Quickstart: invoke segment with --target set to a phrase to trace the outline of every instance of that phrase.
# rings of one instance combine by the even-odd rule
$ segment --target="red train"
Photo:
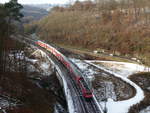
[[[79,76],[81,75],[80,72],[74,70],[75,68],[75,66],[71,63],[70,62],[67,58],[56,49],[53,47],[41,41],[36,41],[36,44],[40,46],[41,47],[45,48],[46,49],[50,52],[62,62],[70,72],[72,76],[72,77],[76,82],[76,83],[80,88],[82,92],[83,97],[87,98],[85,99],[89,98],[88,99],[93,97],[92,91],[90,89],[86,83],[83,77]]]

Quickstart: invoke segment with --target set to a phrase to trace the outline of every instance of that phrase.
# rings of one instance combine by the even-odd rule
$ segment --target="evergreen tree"
[[[7,15],[6,10],[3,4],[0,4],[0,36],[2,36],[6,34],[6,32],[5,32],[7,28],[6,15],[6,13]]]
[[[20,14],[20,10],[24,7],[22,5],[18,3],[18,0],[11,0],[7,3],[4,4],[6,5],[4,5],[7,11],[7,15],[9,19],[9,20],[13,20],[20,21],[20,20],[23,16],[21,12]]]
[[[4,36],[8,33],[6,31],[7,27],[6,16],[6,12],[5,8],[3,4],[0,4],[0,74],[2,72],[3,66],[2,68],[3,64],[3,59],[2,61],[3,57],[2,59],[3,54],[3,50],[4,40]]]
[[[20,10],[24,7],[22,5],[18,3],[18,0],[10,0],[9,2],[4,4],[5,10],[6,8],[7,19],[6,19],[8,24],[7,33],[9,36],[11,33],[11,29],[12,31],[11,27],[11,23],[14,21],[20,21],[20,20],[23,16],[21,12],[20,14]]]
[[[7,41],[7,38],[10,34],[10,28],[12,27],[11,24],[14,21],[20,21],[20,20],[23,16],[20,12],[20,10],[24,7],[20,4],[19,4],[17,0],[10,0],[9,2],[4,4],[0,4],[0,72],[4,70],[1,70],[5,68],[3,65],[3,59],[5,48],[5,44],[4,46],[6,39]]]

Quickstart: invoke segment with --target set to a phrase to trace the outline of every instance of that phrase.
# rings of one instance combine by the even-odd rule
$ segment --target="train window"
[[[90,91],[86,92],[86,94],[91,95],[92,93],[93,92]]]

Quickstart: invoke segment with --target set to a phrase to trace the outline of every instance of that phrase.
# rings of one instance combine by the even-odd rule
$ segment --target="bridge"
[[[48,51],[47,50],[40,47],[34,43],[36,41],[31,39],[29,39],[26,35],[26,39],[25,36],[21,36],[14,37],[16,36],[12,36],[12,38],[17,40],[22,43],[24,43],[35,46],[36,47],[39,49],[40,49],[45,53],[47,54],[48,58],[53,64],[55,67],[57,75],[57,77],[62,85],[63,87],[64,92],[66,97],[66,100],[68,105],[68,109],[69,113],[103,113],[103,111],[96,98],[94,94],[93,93],[93,97],[89,100],[87,101],[82,95],[81,89],[79,87],[74,80],[71,75],[72,73],[64,66],[60,60],[56,58],[53,54]],[[79,69],[76,67],[74,67],[75,72],[77,72],[77,74],[82,74]],[[70,63],[72,63],[71,61]],[[82,76],[84,75],[80,75]]]

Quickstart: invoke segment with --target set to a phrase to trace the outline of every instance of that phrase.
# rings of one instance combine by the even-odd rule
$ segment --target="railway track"
[[[35,41],[32,39],[24,38],[22,39],[26,41],[26,42],[31,44],[42,50],[47,53],[47,54],[59,67],[61,71],[63,71],[65,78],[67,82],[68,86],[71,91],[72,96],[71,94],[71,96],[75,98],[73,98],[74,105],[76,108],[76,113],[102,113],[99,109],[95,102],[93,98],[90,100],[89,101],[85,100],[85,99],[82,95],[80,89],[76,84],[76,82],[72,79],[70,74],[71,74],[67,68],[65,68],[65,66],[52,54],[46,50],[33,43]],[[22,40],[18,40],[21,42],[22,42]]]
[[[87,111],[87,113],[101,113],[101,111],[100,111],[95,103],[94,99],[92,97],[92,99],[88,101],[84,100],[86,99],[82,97],[81,100],[82,98],[82,102],[85,102],[85,106],[89,109],[90,107],[90,109],[94,109],[94,112],[93,110],[91,111]],[[78,71],[80,73],[82,73],[78,66],[71,61],[70,61],[75,67]],[[79,91],[80,90],[77,86],[77,90]]]
[[[60,61],[57,60],[54,56],[47,52],[47,54],[49,54],[53,61],[54,61],[60,66],[61,70],[63,70],[65,74],[64,75],[67,81],[68,85],[68,87],[69,85],[71,90],[72,88],[72,96],[74,96],[73,100],[75,104],[76,107],[79,108],[81,108],[77,110],[77,113],[101,113],[97,107],[93,99],[89,100],[90,101],[85,100],[85,99],[82,95],[80,89],[76,84],[74,80],[71,78],[70,74],[71,74]]]

